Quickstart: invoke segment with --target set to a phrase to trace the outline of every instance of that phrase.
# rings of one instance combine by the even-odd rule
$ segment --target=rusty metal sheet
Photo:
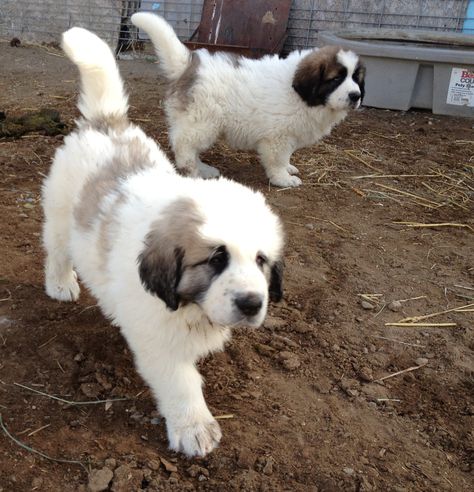
[[[204,47],[212,51],[219,50],[225,50],[235,52],[253,57],[257,57],[270,53],[280,53],[285,40],[291,0],[204,0],[201,21],[199,26],[189,41],[184,43],[192,49]]]

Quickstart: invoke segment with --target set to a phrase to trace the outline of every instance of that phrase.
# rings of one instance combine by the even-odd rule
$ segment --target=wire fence
[[[130,21],[130,16],[137,11],[151,11],[164,16],[172,25],[182,40],[189,39],[199,24],[204,0],[167,0],[163,1],[145,0],[0,0],[0,37],[7,40],[17,36],[21,41],[46,42],[58,42],[61,33],[73,26],[85,27],[95,32],[120,52],[136,44],[147,40],[146,36],[138,33]],[[293,0],[290,12],[285,50],[311,47],[318,44],[318,33],[323,30],[374,28],[403,28],[474,33],[474,0]]]
[[[291,9],[288,27],[288,37],[287,48],[305,48],[317,45],[319,31],[328,30],[378,28],[390,29],[416,29],[458,32],[466,31],[474,35],[474,18],[468,16],[469,0],[464,0],[294,0]]]

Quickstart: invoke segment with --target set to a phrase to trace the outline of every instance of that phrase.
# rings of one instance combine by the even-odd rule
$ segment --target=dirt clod
[[[105,466],[104,468],[100,469],[93,470],[89,475],[88,488],[90,492],[100,492],[108,489],[109,484],[112,479],[114,475],[113,471]]]

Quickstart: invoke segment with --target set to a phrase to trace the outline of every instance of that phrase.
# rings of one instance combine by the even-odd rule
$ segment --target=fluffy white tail
[[[190,52],[183,43],[179,40],[171,26],[162,17],[149,13],[136,13],[130,18],[133,24],[147,33],[151,39],[160,62],[160,67],[165,77],[169,80],[175,80],[179,78],[189,65],[191,57]]]
[[[79,68],[81,79],[81,93],[78,106],[83,116],[88,120],[92,120],[110,116],[126,116],[128,108],[128,101],[113,53],[106,43],[94,34],[82,28],[75,27],[62,34],[62,47],[67,55]]]

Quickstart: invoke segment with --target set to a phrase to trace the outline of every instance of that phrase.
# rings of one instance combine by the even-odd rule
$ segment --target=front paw
[[[301,179],[296,176],[291,176],[288,172],[284,172],[277,175],[272,176],[270,179],[270,183],[275,186],[282,187],[299,187],[302,183]]]
[[[71,270],[68,274],[64,275],[63,278],[59,278],[55,275],[47,271],[46,274],[45,288],[49,297],[61,301],[75,301],[79,298],[80,288],[77,279],[77,275],[75,271]]]
[[[203,457],[217,447],[221,439],[222,435],[219,424],[211,415],[210,418],[200,420],[196,419],[191,423],[179,424],[178,422],[167,425],[168,431],[168,436],[171,449],[178,452],[182,452],[190,457],[197,456]]]

